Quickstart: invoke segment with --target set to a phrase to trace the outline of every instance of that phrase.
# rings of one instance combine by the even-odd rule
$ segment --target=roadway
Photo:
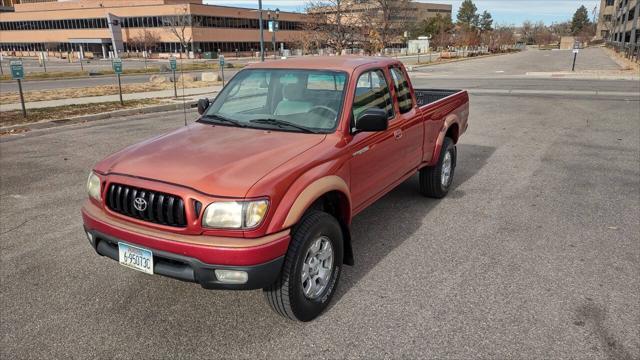
[[[524,52],[423,67],[414,67],[412,74],[413,79],[428,79],[428,87],[478,89],[543,89],[547,87],[554,72],[570,71],[573,58],[572,52],[559,50],[549,51],[528,50]],[[115,76],[97,76],[87,78],[56,80],[30,80],[22,82],[24,91],[84,87],[116,84]],[[599,71],[615,71],[621,68],[607,56],[602,49],[596,48],[581,49],[576,66],[577,74]],[[557,90],[571,90],[588,88],[589,83],[568,75],[553,76],[553,88]],[[123,84],[131,84],[148,82],[151,75],[128,75],[120,77]],[[618,91],[621,87],[619,80],[603,81],[597,83],[603,90]],[[13,92],[18,90],[16,82],[2,82],[2,91]],[[417,58],[411,55],[410,57],[400,57],[401,61],[415,62]],[[228,79],[238,70],[224,70]],[[193,71],[192,73],[198,74],[204,71]],[[139,60],[132,63],[140,65]]]
[[[123,147],[183,126],[182,112],[145,115],[59,127],[0,138],[0,232],[1,288],[0,357],[5,358],[324,358],[591,358],[640,359],[640,221],[640,101],[623,96],[520,96],[493,94],[471,96],[470,129],[461,139],[453,189],[443,200],[424,199],[417,192],[417,177],[409,179],[354,219],[352,232],[357,265],[345,268],[331,308],[311,324],[292,323],[275,315],[264,301],[261,291],[236,292],[204,290],[192,284],[135,272],[94,254],[84,235],[79,209],[86,196],[84,188],[87,172],[97,161]],[[582,90],[604,87],[639,93],[638,82],[589,80],[570,84]],[[534,85],[522,80],[522,85],[556,92],[557,80],[536,79]],[[525,55],[514,67],[514,72],[546,67],[531,63]],[[415,86],[436,87],[441,85],[414,75]],[[503,57],[481,60],[504,68]],[[461,72],[478,70],[471,60]]]

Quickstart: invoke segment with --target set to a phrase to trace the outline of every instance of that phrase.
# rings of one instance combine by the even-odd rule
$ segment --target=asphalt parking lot
[[[1,256],[1,358],[375,358],[549,358],[640,359],[640,99],[632,96],[571,96],[545,95],[542,91],[566,83],[549,79],[534,86],[542,92],[534,95],[471,94],[470,130],[461,138],[453,191],[443,200],[420,198],[416,176],[411,178],[354,219],[353,237],[356,266],[345,268],[332,307],[312,323],[295,323],[276,316],[264,301],[261,291],[233,292],[203,290],[196,285],[132,271],[95,254],[83,234],[80,213],[87,173],[95,162],[125,146],[184,125],[183,112],[153,114],[40,130],[0,139],[0,244]],[[447,87],[447,78],[421,77],[416,72],[413,85],[424,87]],[[615,85],[626,93],[640,92],[638,82],[622,80]],[[486,59],[468,61],[458,74],[477,71]],[[606,81],[572,82],[567,87],[596,88]],[[523,57],[517,66],[525,67],[532,58]],[[504,79],[486,79],[495,86]]]

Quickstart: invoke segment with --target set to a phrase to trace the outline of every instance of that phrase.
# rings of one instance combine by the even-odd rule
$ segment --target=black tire
[[[291,241],[285,259],[281,273],[276,282],[263,290],[266,300],[275,312],[289,319],[306,322],[314,319],[327,307],[334,293],[335,288],[338,282],[343,262],[343,236],[340,225],[336,219],[327,213],[315,210],[311,210],[305,214],[299,223],[293,228]],[[311,299],[305,296],[302,284],[302,267],[309,249],[322,235],[330,240],[333,250],[333,262],[332,271],[326,286],[317,299]]]
[[[456,163],[456,148],[452,138],[445,137],[440,154],[438,162],[435,166],[427,167],[424,168],[419,171],[419,190],[422,195],[433,198],[442,198],[447,195],[452,183],[454,175]],[[451,159],[451,166],[450,175],[447,183],[442,185],[442,174],[444,158],[448,152]]]

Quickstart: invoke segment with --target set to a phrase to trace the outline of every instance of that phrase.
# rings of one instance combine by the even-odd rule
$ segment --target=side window
[[[405,113],[410,111],[413,107],[413,101],[410,90],[408,82],[400,69],[394,67],[394,68],[389,69],[393,79],[395,90],[398,99],[399,109],[400,113]]]
[[[353,111],[354,119],[358,119],[359,115],[368,109],[375,108],[386,110],[389,118],[393,118],[394,114],[392,102],[389,89],[385,79],[384,74],[381,70],[375,70],[361,74],[357,82],[353,106]]]

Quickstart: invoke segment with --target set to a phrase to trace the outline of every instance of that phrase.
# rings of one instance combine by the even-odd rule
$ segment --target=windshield
[[[280,69],[248,69],[238,73],[223,90],[203,116],[202,121],[220,123],[226,125],[265,128],[288,131],[324,133],[335,129],[342,107],[347,76],[345,72],[306,70]]]

